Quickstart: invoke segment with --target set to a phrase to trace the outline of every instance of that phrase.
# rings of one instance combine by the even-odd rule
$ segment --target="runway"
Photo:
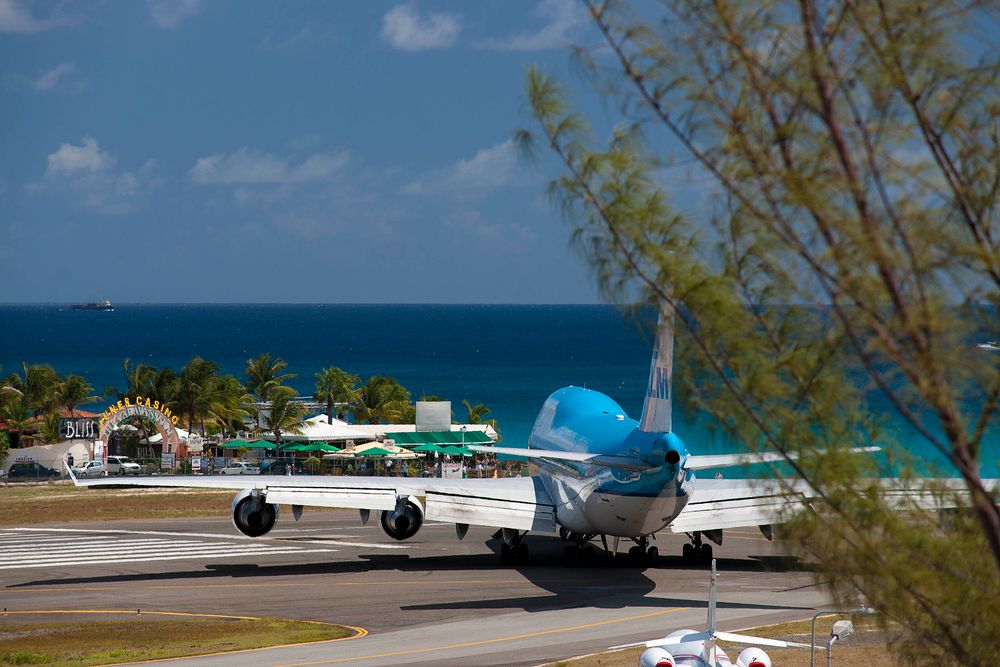
[[[366,628],[368,635],[355,640],[281,648],[176,661],[200,665],[424,664],[445,665],[533,665],[600,650],[612,645],[653,638],[683,627],[700,628],[704,622],[709,577],[704,569],[684,567],[678,558],[684,537],[662,536],[655,542],[664,556],[657,568],[638,568],[599,560],[594,567],[563,567],[560,557],[564,543],[554,536],[528,536],[532,563],[516,567],[500,566],[488,530],[474,528],[459,542],[452,525],[426,524],[415,538],[401,543],[387,537],[376,525],[361,526],[356,511],[308,511],[297,524],[283,514],[275,530],[257,541],[238,534],[226,518],[55,524],[0,529],[0,606],[12,611],[125,609],[279,617],[333,622]],[[754,529],[727,531],[724,546],[716,549],[719,572],[719,626],[727,630],[811,616],[812,609],[829,603],[808,573],[789,568],[780,545],[769,543]],[[13,615],[0,619],[0,626],[24,620]]]

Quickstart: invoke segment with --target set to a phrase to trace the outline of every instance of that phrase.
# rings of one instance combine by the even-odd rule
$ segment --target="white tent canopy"
[[[416,424],[351,424],[350,428],[366,433],[371,437],[382,437],[387,433],[417,432]],[[484,433],[493,440],[497,440],[497,433],[490,425],[484,424],[452,424],[450,429],[452,432],[467,431],[479,431]],[[325,416],[321,417],[325,420]]]
[[[342,451],[324,455],[323,458],[352,458],[358,456],[363,456],[366,451],[372,449],[382,449],[393,454],[387,458],[399,459],[411,459],[418,458],[419,454],[398,446],[376,442],[370,442],[345,449]]]
[[[301,428],[302,434],[296,434],[287,433],[282,435],[282,440],[309,441],[344,441],[351,440],[364,442],[375,439],[375,436],[343,421],[334,419],[328,424],[326,415],[321,414],[306,420]]]

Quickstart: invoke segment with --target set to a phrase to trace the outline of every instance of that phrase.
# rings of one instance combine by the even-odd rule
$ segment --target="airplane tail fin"
[[[671,415],[672,409],[672,370],[673,354],[674,308],[663,301],[661,304],[649,374],[648,383],[640,423],[640,430],[644,432],[670,432],[672,425]]]

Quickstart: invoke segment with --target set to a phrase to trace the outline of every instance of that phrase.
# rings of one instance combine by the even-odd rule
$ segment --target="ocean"
[[[499,424],[506,446],[524,445],[538,410],[549,393],[568,384],[596,389],[614,398],[630,416],[637,417],[641,410],[651,349],[649,340],[615,308],[603,305],[261,305],[233,304],[179,305],[119,304],[113,312],[75,311],[60,305],[0,305],[0,376],[20,370],[22,362],[51,364],[60,374],[80,373],[100,395],[106,386],[124,386],[123,360],[179,368],[196,355],[219,363],[223,371],[242,379],[247,360],[265,352],[284,359],[296,377],[288,383],[304,396],[314,393],[314,375],[326,366],[337,366],[363,377],[378,374],[396,377],[416,398],[423,394],[440,396],[451,401],[455,419],[463,422],[466,412],[461,400],[486,404]],[[738,447],[697,421],[692,425],[678,418],[675,429],[694,452],[736,451]],[[997,475],[1000,440],[994,433],[984,447],[984,475]],[[895,425],[893,435],[915,453],[929,455],[926,444],[904,426]],[[100,412],[104,402],[81,407]]]

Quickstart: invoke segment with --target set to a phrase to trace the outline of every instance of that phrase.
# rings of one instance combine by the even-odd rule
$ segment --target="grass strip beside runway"
[[[24,526],[55,522],[113,520],[127,518],[131,520],[209,516],[223,516],[229,513],[233,490],[198,490],[157,488],[107,489],[93,490],[74,486],[66,481],[37,484],[10,484],[0,487],[0,506],[5,510],[0,516],[0,526]]]
[[[359,634],[357,629],[333,624],[268,618],[189,618],[123,619],[106,621],[88,620],[80,622],[11,623],[13,616],[6,616],[0,624],[0,665],[38,664],[80,667],[152,660],[236,651],[284,645],[338,640]],[[18,619],[29,620],[30,615]]]

